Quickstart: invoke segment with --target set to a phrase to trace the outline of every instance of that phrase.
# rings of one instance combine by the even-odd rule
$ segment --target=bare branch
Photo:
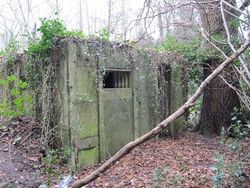
[[[205,29],[201,27],[202,36],[207,40],[205,41],[207,41],[215,48],[220,52],[221,52],[221,53],[225,58],[229,58],[228,57],[224,52],[222,49],[221,49],[210,40],[211,37],[209,36],[207,31],[205,31]]]
[[[228,27],[224,12],[223,8],[223,4],[221,0],[220,5],[220,9],[222,17],[223,23],[226,33],[227,37],[227,41],[229,45],[233,52],[236,52],[236,50],[232,43],[231,42],[230,32]],[[244,58],[241,54],[239,57],[240,62],[246,73],[249,79],[250,79],[250,73],[243,59]]]
[[[224,3],[222,4],[224,4],[235,10],[241,14],[244,15],[248,16],[247,15],[244,11],[243,11],[240,9],[239,9],[236,7],[232,5],[224,0],[222,0],[220,1]]]
[[[238,89],[228,82],[227,81],[226,79],[221,76],[220,77],[224,82],[225,83],[232,89],[236,92],[242,102],[244,103],[246,108],[250,111],[250,97],[246,95],[246,92],[242,92],[242,91]]]

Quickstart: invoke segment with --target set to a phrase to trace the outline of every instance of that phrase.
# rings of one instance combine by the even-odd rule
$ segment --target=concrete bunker
[[[183,85],[178,86],[182,74],[179,68],[175,72],[171,67],[169,60],[165,54],[140,50],[137,50],[127,45],[100,41],[87,41],[65,40],[61,42],[62,46],[58,66],[57,83],[59,96],[61,104],[61,119],[60,123],[61,137],[64,145],[71,147],[72,151],[71,161],[73,170],[85,167],[91,164],[97,163],[112,156],[123,146],[129,142],[147,132],[163,118],[177,108],[183,101],[185,96]],[[160,71],[160,65],[165,67],[165,71]],[[160,80],[160,76],[164,76],[164,81]],[[175,83],[171,82],[171,79],[175,81]],[[160,99],[164,96],[165,100]],[[174,128],[179,125],[173,125]],[[182,121],[177,124],[183,123]]]
[[[48,87],[53,89],[47,94],[52,96],[55,108],[50,108],[52,112],[39,113],[40,116],[56,112],[58,114],[55,121],[58,125],[57,131],[63,146],[71,149],[71,169],[76,170],[99,162],[110,157],[115,153],[123,146],[134,139],[142,135],[151,129],[159,122],[178,108],[185,100],[187,92],[187,81],[186,77],[187,71],[185,71],[180,58],[170,54],[144,50],[139,50],[125,44],[116,43],[94,40],[80,40],[72,38],[68,38],[59,40],[53,59],[55,67],[55,83],[51,86],[46,86],[43,90],[45,93]],[[1,80],[8,76],[10,72],[14,74],[19,78],[25,74],[24,66],[21,60],[16,61],[13,65],[13,69],[8,73],[8,65],[4,59],[1,59],[0,64]],[[174,138],[177,135],[184,123],[182,118],[170,126],[169,131]],[[5,100],[9,94],[7,89],[0,86],[0,100]],[[44,104],[39,104],[40,99],[35,101],[39,101],[35,105],[42,109]],[[47,117],[39,117],[42,119]]]

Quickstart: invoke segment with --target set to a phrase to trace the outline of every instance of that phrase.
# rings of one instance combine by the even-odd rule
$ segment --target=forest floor
[[[215,138],[207,138],[195,133],[184,133],[180,138],[175,140],[169,139],[164,139],[152,140],[134,149],[126,156],[117,162],[98,179],[86,186],[87,188],[96,187],[181,187],[212,187],[212,177],[214,174],[213,168],[216,162],[214,159],[216,152],[222,154],[224,163],[227,167],[224,167],[226,188],[236,180],[229,177],[229,171],[236,165],[239,156],[244,163],[242,176],[244,180],[242,187],[250,187],[250,157],[246,157],[250,150],[250,139],[247,138],[241,141],[241,150],[240,155],[236,155],[227,145],[233,144],[233,139],[228,139],[226,144],[221,144],[219,137]],[[41,131],[33,119],[27,118],[11,121],[11,125],[5,125],[0,128],[0,188],[5,187],[9,184],[13,187],[37,187],[41,184],[47,183],[51,180],[52,184],[56,185],[63,176],[67,175],[68,171],[66,166],[61,163],[59,158],[56,163],[52,165],[53,169],[48,169],[50,166],[44,162],[39,145],[39,135]],[[74,180],[82,178],[102,164],[89,167],[74,176]]]
[[[26,118],[24,119],[18,119],[14,120],[9,123],[5,124],[4,122],[0,129],[0,183],[1,181],[0,187],[6,187],[11,185],[13,187],[31,187],[35,185],[38,180],[39,168],[40,163],[39,158],[38,134],[36,134],[36,125],[32,119]]]
[[[41,133],[41,129],[37,123],[33,118],[25,117],[21,118],[15,119],[10,122],[6,123],[4,120],[0,119],[0,188],[36,188],[40,185],[48,184],[49,182],[54,183],[58,182],[58,179],[64,174],[68,173],[66,165],[61,163],[60,160],[56,160],[56,162],[48,162],[48,160],[53,160],[49,158],[43,158],[43,153],[41,153],[40,138]]]
[[[213,139],[202,136],[195,133],[186,133],[176,140],[168,139],[162,139],[155,141],[150,141],[136,148],[129,154],[116,163],[98,179],[91,183],[87,187],[162,187],[185,188],[190,187],[195,188],[202,187],[212,187],[212,177],[214,173],[212,169],[215,164],[214,158],[216,153],[222,154],[227,167],[234,165],[238,160],[236,154],[229,149],[227,145],[220,144],[220,140],[218,137]],[[244,182],[241,187],[250,188],[250,157],[247,157],[248,152],[250,152],[250,139],[247,138],[241,142],[241,150],[240,155],[241,159],[244,163]],[[226,183],[225,187],[234,187],[232,180],[228,177],[228,170],[225,175]],[[98,167],[97,166],[86,169],[78,177],[84,177]],[[233,142],[230,138],[227,143]]]

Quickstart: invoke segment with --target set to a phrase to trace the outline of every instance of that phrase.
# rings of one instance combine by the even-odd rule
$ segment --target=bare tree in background
[[[15,1],[11,0],[6,5],[6,9],[2,11],[1,15],[1,27],[5,30],[5,34],[6,46],[8,42],[8,41],[12,39],[17,39],[17,37],[21,38],[21,43],[26,43],[27,39],[31,37],[31,33],[29,30],[29,25],[30,21],[32,18],[32,11],[31,7],[32,5],[32,1],[30,0],[25,1],[25,3],[24,3],[20,0]]]
[[[91,34],[90,21],[89,11],[88,0],[85,0],[85,6],[86,18],[87,22],[88,34]]]
[[[249,71],[245,64],[242,55],[239,59],[244,72],[236,71],[231,66],[218,78],[211,82],[205,90],[203,97],[200,121],[197,128],[201,133],[207,135],[220,134],[222,127],[227,128],[231,125],[232,117],[235,116],[236,109],[240,110],[239,89],[239,75],[247,76]],[[209,38],[213,38],[215,35],[223,37],[221,41],[210,40],[205,46],[208,50],[213,50],[215,45],[218,49],[224,49],[220,50],[225,57],[239,45],[238,41],[242,39],[238,30],[238,24],[232,24],[239,21],[239,8],[237,10],[236,1],[230,1],[220,1],[208,4],[198,4],[201,15],[203,28],[205,33],[203,34]],[[209,59],[205,63],[203,68],[205,79],[219,64],[219,58],[211,55]],[[249,77],[245,77],[245,83],[249,83]],[[205,1],[199,1],[200,3]]]
[[[79,0],[79,27],[82,32],[83,30],[83,21],[82,8],[82,0]]]
[[[119,41],[123,40],[123,41],[127,39],[127,30],[126,28],[128,24],[129,15],[128,15],[130,10],[126,4],[126,1],[124,0],[108,0],[108,14],[107,25],[107,29],[113,40],[117,40]]]
[[[56,12],[55,13],[59,19],[59,2],[58,1],[60,0],[56,0]]]
[[[21,44],[22,48],[23,47],[27,44],[28,40],[37,38],[36,37],[37,22],[38,20],[36,16],[38,16],[33,12],[40,9],[40,7],[45,6],[45,5],[50,7],[54,10],[53,12],[53,16],[55,12],[55,7],[56,3],[52,4],[51,5],[50,0],[45,0],[40,2],[36,2],[36,3],[32,0],[10,0],[5,2],[1,2],[3,6],[2,8],[1,6],[0,19],[0,27],[2,31],[1,38],[2,36],[2,41],[0,41],[0,42],[3,46],[1,47],[6,47],[11,39],[18,40]],[[59,6],[59,1],[55,1],[58,2],[57,6],[58,5]]]
[[[191,41],[196,37],[198,36],[198,24],[199,18],[198,11],[191,6],[184,6],[182,7],[181,7],[175,11],[176,17],[172,20],[173,30],[171,34],[173,36],[177,39],[182,42]]]
[[[137,37],[137,40],[144,40],[150,36],[154,35],[155,37],[159,32],[159,38],[158,43],[162,41],[166,36],[170,36],[175,37],[182,41],[187,40],[192,40],[197,34],[197,29],[199,18],[198,11],[194,9],[194,5],[187,0],[186,1],[176,0],[158,0],[156,1],[144,1],[143,7],[139,13],[137,18],[135,21],[135,25],[140,26],[140,30],[141,35]]]
[[[232,89],[219,77],[211,82],[204,91],[202,105],[200,120],[197,129],[202,134],[207,135],[220,134],[222,127],[227,128],[231,125],[231,119],[235,109],[240,107],[239,99],[237,93]],[[212,37],[216,35],[221,37],[221,39],[226,36],[225,29],[223,25],[223,22],[219,7],[219,2],[220,1],[206,4],[199,4],[205,1],[199,0],[198,2],[199,10],[201,15],[202,21],[202,25],[203,29],[207,32],[207,35]],[[203,71],[204,79],[219,65],[220,59],[216,54],[216,52],[210,54],[210,57],[204,62]],[[232,77],[229,75],[233,74],[232,68],[227,68],[226,72],[224,72],[223,77],[229,81],[234,87],[238,87],[238,80],[234,79],[236,77]],[[215,51],[213,46],[208,42],[207,42],[204,47],[211,51]],[[228,45],[225,42],[225,45],[219,44],[222,49],[227,49],[225,53],[229,53]],[[227,14],[227,22],[232,21],[232,16],[229,14]],[[228,7],[227,11],[233,14],[233,9]],[[236,1],[231,1],[233,7],[236,5]],[[234,33],[238,30],[234,27]]]
[[[112,2],[113,4],[112,0],[108,0],[108,20],[107,29],[110,34],[111,32],[111,18],[112,6]]]
[[[165,33],[164,35],[164,28],[162,14],[159,14],[157,18],[158,19],[158,23],[159,31],[160,41],[163,41]],[[158,11],[161,12],[161,7],[159,3],[158,6]]]

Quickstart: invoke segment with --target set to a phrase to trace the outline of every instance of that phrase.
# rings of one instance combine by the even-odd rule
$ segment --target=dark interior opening
[[[103,88],[130,88],[130,71],[117,71],[109,70],[105,72],[105,75],[103,81]]]

